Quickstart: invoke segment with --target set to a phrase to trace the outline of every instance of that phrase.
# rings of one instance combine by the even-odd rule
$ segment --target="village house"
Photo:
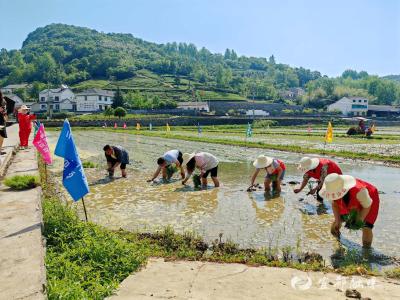
[[[54,112],[67,111],[76,111],[76,107],[75,96],[71,89],[64,85],[59,88],[53,89],[45,89],[39,93],[39,102],[34,104],[33,104],[31,108],[32,112],[46,112],[48,109],[48,105],[50,105],[50,109]]]
[[[297,98],[302,96],[305,94],[305,90],[301,88],[290,88],[290,89],[282,91],[279,92],[279,94],[282,98],[287,99],[297,99]]]
[[[369,105],[368,112],[368,116],[373,117],[399,117],[400,115],[400,107],[398,107],[387,105]]]
[[[178,109],[188,110],[192,110],[202,112],[208,112],[210,111],[209,106],[207,102],[179,102],[177,106]]]
[[[367,116],[368,108],[368,100],[367,98],[359,97],[344,97],[329,106],[328,106],[327,110],[330,112],[339,111],[344,116]]]
[[[26,83],[21,83],[23,84],[11,84],[6,86],[2,88],[1,89],[2,93],[6,94],[10,94],[14,93],[15,90],[22,89],[26,89],[30,87],[30,85]]]
[[[78,112],[92,112],[103,111],[112,105],[114,98],[114,92],[112,91],[92,88],[79,93],[75,97],[77,109]]]

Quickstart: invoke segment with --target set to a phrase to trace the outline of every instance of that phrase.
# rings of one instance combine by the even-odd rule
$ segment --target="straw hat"
[[[29,109],[26,105],[22,105],[19,109],[18,111],[26,110],[30,110]]]
[[[341,199],[345,195],[346,195],[348,191],[356,185],[356,179],[349,175],[340,175],[335,173],[331,173],[325,178],[324,183],[319,193],[319,195],[323,198],[331,201]]]
[[[182,165],[185,166],[195,155],[194,151],[193,153],[184,153],[182,157],[183,159]]]
[[[315,169],[319,164],[319,158],[317,158],[303,157],[300,161],[298,167],[298,169],[304,172],[306,172]]]
[[[265,156],[266,155],[259,155],[256,160],[253,162],[253,166],[258,169],[265,168],[271,165],[273,161],[273,158]]]

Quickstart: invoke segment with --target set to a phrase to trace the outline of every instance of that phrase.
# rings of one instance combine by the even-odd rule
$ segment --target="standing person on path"
[[[267,174],[264,181],[264,188],[266,192],[271,192],[271,182],[275,191],[280,194],[281,190],[281,183],[284,178],[285,174],[286,167],[284,163],[280,160],[265,156],[266,155],[259,155],[253,163],[253,165],[256,169],[251,179],[250,188],[254,186],[257,177],[261,169],[265,169]]]
[[[115,146],[105,145],[103,149],[105,153],[106,158],[108,167],[107,170],[109,173],[109,177],[112,178],[114,177],[114,173],[116,168],[120,167],[121,171],[122,177],[126,178],[127,176],[126,169],[126,165],[129,164],[129,155],[127,151],[121,146]]]
[[[29,114],[29,109],[26,105],[22,105],[18,112],[17,116],[19,125],[20,149],[27,149],[28,147],[28,142],[30,134],[32,130],[32,120],[36,120],[36,116],[33,114]]]
[[[348,175],[341,175],[333,173],[327,176],[320,192],[319,193],[322,198],[332,201],[332,208],[334,216],[334,221],[331,227],[331,233],[335,236],[340,236],[340,230],[342,223],[343,216],[348,214],[353,210],[357,210],[357,220],[363,222],[362,235],[363,248],[368,248],[372,246],[373,234],[372,230],[378,215],[380,199],[378,191],[376,187],[369,183]]]
[[[183,161],[182,165],[186,166],[187,172],[186,176],[182,182],[182,184],[186,184],[189,179],[194,171],[196,167],[200,170],[201,182],[203,188],[207,187],[207,178],[210,173],[211,177],[216,188],[220,185],[218,178],[218,166],[219,162],[217,158],[213,155],[209,153],[205,152],[200,152],[196,154],[194,153],[188,154],[190,153],[183,153]]]
[[[303,157],[300,161],[298,169],[304,172],[303,180],[299,188],[294,189],[294,193],[300,193],[307,184],[311,178],[317,179],[317,186],[309,191],[309,194],[313,195],[317,192],[317,199],[319,202],[323,202],[323,200],[318,193],[321,189],[325,179],[329,174],[336,173],[341,175],[342,171],[338,165],[333,161],[328,159],[320,158],[315,158]]]
[[[173,163],[176,167],[180,168],[180,171],[182,179],[186,178],[185,177],[185,173],[182,165],[183,161],[183,156],[182,152],[176,149],[172,150],[170,150],[163,154],[163,156],[158,158],[157,162],[158,166],[158,167],[154,174],[152,178],[146,181],[150,182],[157,178],[162,170],[162,176],[164,180],[168,180],[174,174],[168,174],[167,169],[167,168],[171,166],[172,167]]]
[[[6,126],[7,118],[7,104],[3,97],[1,90],[0,93],[0,155],[5,154],[2,150],[3,142],[4,142],[4,138],[7,138]]]

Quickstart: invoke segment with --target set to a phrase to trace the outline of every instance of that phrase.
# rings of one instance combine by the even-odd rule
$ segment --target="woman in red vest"
[[[29,114],[29,109],[26,105],[22,105],[22,106],[18,111],[17,117],[18,119],[19,126],[20,148],[23,149],[27,149],[28,147],[28,142],[29,138],[32,128],[32,120],[36,120],[36,116],[33,114]]]
[[[265,169],[267,174],[264,181],[264,185],[266,193],[271,191],[271,183],[272,183],[276,192],[279,193],[281,192],[281,182],[284,178],[286,167],[284,163],[280,160],[269,157],[261,155],[253,162],[253,165],[256,169],[251,179],[251,183],[250,187],[253,187],[256,179],[261,169]]]
[[[342,174],[340,167],[334,162],[328,159],[320,158],[315,158],[303,157],[300,161],[298,168],[305,173],[303,177],[303,181],[300,187],[293,190],[296,193],[300,193],[307,184],[311,177],[317,180],[318,184],[315,188],[311,189],[309,193],[313,195],[317,192],[317,201],[322,202],[323,200],[318,193],[322,187],[326,176],[333,173]]]
[[[334,215],[334,221],[331,228],[331,233],[336,236],[340,236],[340,230],[342,222],[342,216],[348,214],[353,210],[356,210],[358,214],[358,219],[364,222],[363,232],[362,237],[363,247],[367,248],[371,247],[373,236],[372,230],[378,215],[379,209],[379,194],[376,187],[369,183],[348,175],[331,174],[326,177],[322,188],[319,193],[322,198],[332,201],[332,207]]]

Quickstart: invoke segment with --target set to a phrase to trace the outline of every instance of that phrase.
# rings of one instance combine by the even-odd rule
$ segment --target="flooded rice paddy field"
[[[154,231],[170,225],[178,232],[195,231],[209,241],[215,240],[221,232],[224,239],[230,239],[244,247],[277,247],[292,246],[295,250],[299,245],[303,251],[315,251],[328,258],[337,248],[338,243],[330,234],[330,225],[333,218],[330,204],[318,205],[312,196],[306,196],[307,187],[302,194],[294,195],[293,187],[287,181],[301,181],[302,175],[295,167],[302,155],[291,153],[250,148],[184,141],[107,132],[82,130],[73,132],[81,159],[99,163],[99,168],[85,170],[90,186],[90,193],[85,199],[89,217],[93,221],[112,228],[122,228],[134,231]],[[383,255],[397,256],[400,248],[398,231],[400,227],[400,169],[363,162],[358,162],[342,159],[337,159],[345,173],[358,177],[375,184],[382,193],[380,213],[374,231],[374,244],[375,252]],[[166,151],[178,147],[182,152],[205,151],[215,154],[220,160],[219,176],[223,186],[197,192],[191,186],[183,187],[178,177],[167,184],[146,182],[156,168],[156,159]],[[285,182],[281,196],[274,199],[266,198],[263,191],[246,192],[253,169],[252,162],[260,153],[276,157],[286,162],[287,168]],[[106,180],[105,161],[102,149],[105,143],[122,146],[129,150],[131,162],[128,168],[128,179],[118,178],[112,181]],[[353,232],[343,229],[342,241],[348,248],[360,243],[361,237],[359,232]],[[49,141],[54,148],[58,132],[49,132]],[[52,168],[55,173],[62,169],[62,161],[58,158]],[[263,177],[260,176],[258,182],[263,183]],[[118,169],[116,176],[121,176]]]
[[[365,139],[360,138],[334,137],[334,142],[325,145],[323,136],[307,136],[283,135],[268,129],[266,134],[256,134],[249,140],[253,142],[261,142],[269,144],[291,146],[301,146],[301,147],[321,150],[338,151],[349,151],[363,153],[376,154],[389,156],[396,155],[400,155],[400,138],[391,140]],[[209,132],[203,131],[202,135],[210,139],[220,139],[222,133],[227,140],[245,141],[244,140],[245,133],[241,134],[237,133],[227,133]],[[198,136],[197,131],[175,131],[172,133],[186,136]],[[306,133],[306,129],[302,131],[287,131],[294,133],[299,132]],[[337,133],[335,130],[333,134]]]

